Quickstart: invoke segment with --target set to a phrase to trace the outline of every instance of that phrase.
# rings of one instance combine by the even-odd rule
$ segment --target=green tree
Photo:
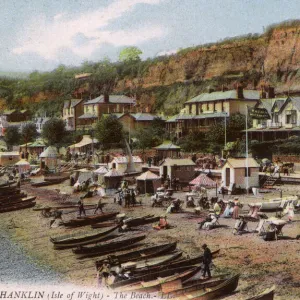
[[[145,129],[140,129],[136,132],[135,136],[137,140],[136,147],[139,149],[143,150],[154,147],[158,145],[162,142],[163,138],[162,136],[157,136],[154,131],[153,128],[150,127]]]
[[[10,148],[14,145],[19,145],[21,137],[21,136],[17,127],[13,126],[7,128],[5,134],[4,139],[7,144]]]
[[[27,144],[33,141],[37,136],[38,135],[35,124],[33,123],[28,123],[24,125],[21,132],[21,139],[22,143],[26,144],[26,150],[25,150],[27,153]]]
[[[66,129],[65,128],[65,123],[62,119],[54,118],[50,118],[44,125],[42,131],[42,137],[47,141],[49,145],[54,146],[54,145],[59,146],[64,143],[64,138],[66,137],[67,133]]]
[[[121,123],[116,117],[117,116],[110,115],[107,117],[102,117],[97,123],[95,129],[95,136],[102,145],[103,149],[108,149],[112,147],[114,145],[122,143],[124,138],[123,127]]]
[[[155,117],[157,118],[154,118],[151,124],[151,127],[153,130],[154,135],[161,137],[165,135],[166,133],[165,121],[161,118],[159,117]]]
[[[128,47],[127,47],[121,50],[119,54],[119,61],[126,62],[136,61],[140,61],[141,60],[140,55],[143,53],[138,47],[132,46]]]

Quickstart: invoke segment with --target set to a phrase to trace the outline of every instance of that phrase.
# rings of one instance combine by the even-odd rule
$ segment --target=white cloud
[[[48,60],[55,60],[61,48],[68,49],[77,55],[83,58],[88,58],[98,48],[103,44],[111,44],[115,46],[130,45],[135,45],[150,39],[162,37],[166,32],[158,25],[154,25],[138,28],[134,30],[117,30],[115,31],[103,30],[109,23],[121,17],[126,13],[130,11],[138,4],[159,4],[162,0],[116,0],[111,4],[104,8],[91,12],[83,13],[76,17],[62,14],[55,15],[51,23],[43,16],[36,17],[34,21],[22,32],[22,37],[19,41],[19,45],[12,50],[13,53],[19,55],[26,53],[35,53]],[[82,42],[75,43],[79,35]]]

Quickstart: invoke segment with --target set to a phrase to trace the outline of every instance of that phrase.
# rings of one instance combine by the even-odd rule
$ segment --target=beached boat
[[[169,262],[177,259],[182,256],[182,252],[175,252],[173,253],[164,255],[156,257],[149,258],[133,262],[130,261],[125,263],[122,263],[121,266],[124,270],[132,270],[135,275],[136,270],[137,271],[143,269],[143,270],[148,268],[150,271],[151,267],[152,267],[160,265],[161,266]]]
[[[199,256],[193,258],[183,259],[176,261],[171,262],[166,265],[154,265],[143,268],[138,268],[140,269],[133,270],[133,273],[146,273],[150,271],[153,272],[160,269],[166,269],[166,268],[170,269],[187,266],[198,264],[203,262],[203,255],[199,255]],[[212,255],[214,259],[219,253],[220,251],[220,249],[217,250],[212,252]]]
[[[96,215],[87,216],[81,217],[83,218],[72,219],[63,223],[65,225],[63,226],[72,227],[76,227],[80,226],[91,225],[91,224],[109,220],[115,217],[120,212],[113,212],[109,213],[105,213]]]
[[[134,244],[146,238],[146,236],[144,235],[138,235],[136,236],[130,236],[118,238],[110,242],[106,243],[100,243],[93,246],[77,247],[79,248],[72,249],[73,253],[82,255],[79,258],[98,256],[103,254],[110,250],[110,251],[114,251],[120,247]]]
[[[87,245],[91,243],[96,243],[100,241],[105,237],[109,235],[116,235],[118,232],[118,226],[116,226],[111,228],[99,231],[95,233],[95,231],[91,231],[83,233],[70,235],[66,235],[54,238],[50,237],[50,241],[54,244],[54,248],[57,249],[71,248],[72,247]]]
[[[177,290],[176,292],[181,294],[173,298],[173,299],[182,300],[211,300],[219,298],[217,297],[225,296],[233,292],[237,288],[240,274],[237,274],[224,282],[210,289],[202,288],[198,289],[196,285],[194,288],[189,287]]]
[[[127,225],[129,227],[133,227],[140,226],[152,223],[157,222],[159,221],[160,217],[156,217],[152,215],[153,216],[148,216],[133,218],[132,219],[130,218],[126,219],[123,221],[125,225]]]
[[[45,181],[33,183],[32,182],[31,186],[36,187],[40,187],[52,185],[57,184],[63,183],[62,182],[66,180],[64,179],[55,179],[57,180]]]
[[[160,295],[162,299],[169,298],[174,298],[183,294],[183,290],[185,294],[186,293],[190,291],[192,291],[211,288],[221,284],[227,280],[227,279],[229,279],[224,276],[220,275],[212,278],[209,278],[199,279],[183,282],[180,280],[169,281],[169,282],[161,284],[160,291],[161,289],[161,291]]]
[[[19,199],[25,198],[27,195],[26,193],[22,192],[23,193],[19,193],[5,196],[0,196],[0,206],[2,203],[11,202],[12,202]]]
[[[16,199],[10,202],[0,203],[0,208],[8,207],[14,205],[16,205],[20,203],[32,202],[33,201],[36,199],[36,196],[29,196],[24,198],[18,199]]]
[[[24,201],[15,204],[12,204],[8,206],[0,207],[0,213],[3,213],[18,210],[29,208],[30,208],[36,205],[36,203],[35,201],[23,202]]]
[[[10,192],[16,191],[14,190],[19,189],[19,187],[18,183],[13,184],[8,186],[2,187],[0,189],[0,195],[8,195],[12,193]]]
[[[257,295],[250,298],[247,298],[247,300],[272,300],[274,299],[275,287],[276,286],[272,286],[272,287],[267,289],[261,293]]]
[[[175,241],[174,243],[170,243],[144,248],[134,251],[119,255],[110,255],[103,259],[96,261],[96,267],[98,270],[98,267],[102,265],[104,260],[108,258],[110,265],[116,265],[130,261],[135,261],[148,258],[166,254],[176,249],[177,244]]]
[[[118,223],[115,221],[107,221],[109,222],[104,222],[93,224],[92,223],[91,228],[95,229],[99,228],[110,227],[115,225]]]
[[[201,267],[199,266],[187,266],[183,267],[174,269],[163,270],[156,272],[150,273],[140,276],[133,277],[129,279],[124,280],[111,284],[109,288],[125,291],[152,292],[159,291],[161,284],[171,281],[178,280],[184,281],[190,278],[200,271]]]

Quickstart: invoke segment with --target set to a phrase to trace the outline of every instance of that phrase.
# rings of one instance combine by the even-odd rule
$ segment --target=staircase
[[[272,187],[277,183],[279,178],[276,178],[272,176],[269,176],[265,175],[263,184],[262,185],[263,188],[267,188]]]

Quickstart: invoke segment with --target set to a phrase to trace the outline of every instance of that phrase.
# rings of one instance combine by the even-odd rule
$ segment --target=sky
[[[78,66],[85,61],[99,61],[107,57],[112,61],[118,60],[118,54],[125,46],[136,46],[142,50],[142,59],[161,55],[175,53],[180,49],[207,43],[220,41],[225,38],[251,33],[262,33],[268,25],[286,20],[299,18],[300,0],[1,0],[0,11],[0,71],[29,72],[34,70],[45,71],[51,70],[61,64],[69,66]]]

